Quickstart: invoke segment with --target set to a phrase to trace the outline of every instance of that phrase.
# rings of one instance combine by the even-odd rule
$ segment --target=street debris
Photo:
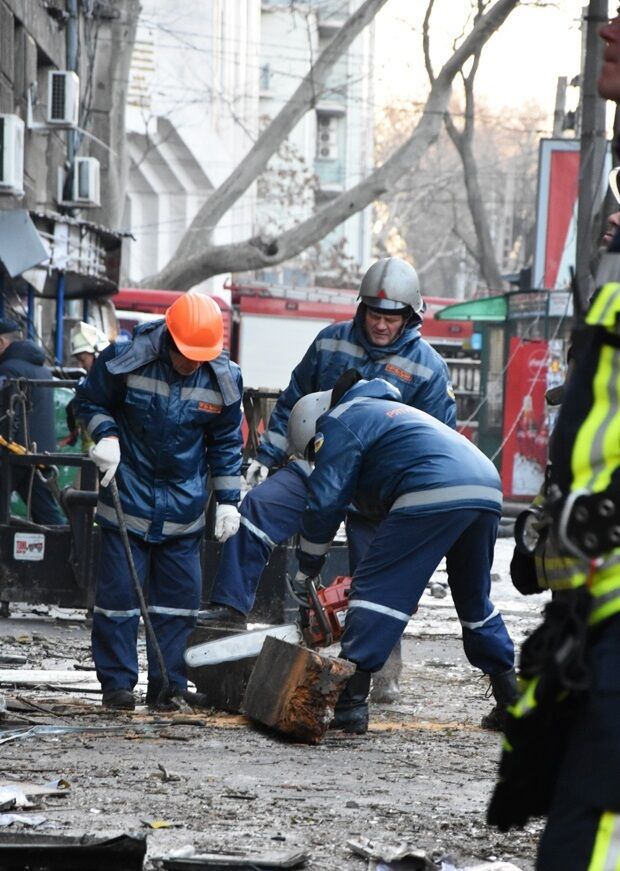
[[[6,810],[14,808],[22,808],[33,807],[34,803],[29,800],[34,796],[64,796],[70,791],[70,783],[66,780],[61,778],[44,785],[39,785],[30,783],[0,782],[0,810]]]
[[[20,824],[29,827],[35,828],[41,826],[47,822],[47,818],[41,814],[30,814],[0,813],[0,828],[5,828],[15,824]]]
[[[347,840],[347,845],[355,854],[373,861],[369,863],[369,869],[385,870],[404,871],[440,871],[440,867],[432,861],[425,851],[413,848],[405,842],[400,842],[394,845],[365,838]]]
[[[138,834],[123,834],[116,836],[103,838],[86,834],[81,836],[13,834],[0,833],[0,868],[20,869],[25,868],[35,868],[39,871],[64,871],[68,868],[86,868],[90,871],[108,871],[112,868],[116,871],[142,871],[146,849],[146,836]]]
[[[297,852],[268,851],[260,854],[226,853],[215,853],[162,857],[154,860],[156,867],[170,871],[225,871],[243,871],[243,869],[264,869],[297,868],[303,867],[310,857],[308,853]]]

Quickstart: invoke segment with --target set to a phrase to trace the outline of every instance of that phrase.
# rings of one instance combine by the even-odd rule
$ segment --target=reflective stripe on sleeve
[[[213,477],[212,480],[213,486],[215,490],[240,490],[240,476],[221,476],[219,477]]]
[[[302,552],[312,556],[322,556],[327,553],[331,545],[331,542],[323,543],[317,543],[311,542],[300,536],[299,543],[299,547]]]
[[[263,441],[282,451],[287,451],[288,447],[288,441],[286,437],[272,431],[268,431],[264,433],[262,439]]]
[[[88,433],[92,436],[95,430],[103,423],[110,423],[116,426],[116,421],[111,415],[95,414],[88,423],[86,428]]]
[[[349,602],[349,610],[356,608],[360,608],[376,612],[393,618],[405,623],[409,622],[411,615],[370,601],[355,599]]]

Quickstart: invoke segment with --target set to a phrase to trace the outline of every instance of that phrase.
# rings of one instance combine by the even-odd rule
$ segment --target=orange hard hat
[[[223,351],[223,322],[221,310],[213,298],[200,293],[189,292],[178,298],[167,310],[165,316],[166,325],[180,353],[190,360],[203,362],[213,360]]]

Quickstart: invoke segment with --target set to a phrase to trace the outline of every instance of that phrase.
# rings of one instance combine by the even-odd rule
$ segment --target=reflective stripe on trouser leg
[[[354,574],[350,600],[351,604],[347,615],[342,643],[342,655],[355,662],[364,670],[375,671],[382,667],[415,609],[427,583],[440,561],[462,532],[478,515],[477,511],[459,510],[417,516],[403,511],[392,513],[380,525],[367,553],[363,557]]]
[[[138,600],[129,570],[127,556],[119,533],[114,530],[100,528],[100,552],[92,634],[92,650],[98,678],[104,691],[118,688],[133,689],[138,679],[137,641],[140,613]],[[138,576],[143,584],[147,572],[149,545],[129,536],[133,556]]]
[[[240,504],[241,523],[238,533],[224,544],[221,557],[210,596],[211,603],[230,606],[245,614],[250,612],[254,604],[257,589],[261,575],[270,558],[274,545],[282,543],[298,532],[307,496],[307,486],[304,478],[292,469],[283,468],[249,492]]]
[[[184,690],[188,686],[183,656],[189,636],[195,624],[200,605],[202,581],[200,558],[200,546],[201,534],[171,539],[151,546],[148,588],[148,612],[162,654],[171,686]],[[157,687],[161,683],[159,666],[155,652],[147,635],[148,677],[150,686]]]
[[[499,519],[493,512],[479,511],[473,521],[465,530],[446,555],[448,579],[455,607],[461,623],[464,651],[470,663],[488,674],[499,674],[512,668],[514,664],[514,647],[501,616],[490,599],[491,583],[491,569]]]

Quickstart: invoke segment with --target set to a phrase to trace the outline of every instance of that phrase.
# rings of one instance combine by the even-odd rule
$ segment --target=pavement
[[[486,680],[468,664],[461,649],[459,624],[450,597],[436,598],[426,591],[404,635],[401,698],[392,704],[372,705],[370,733],[359,737],[330,732],[317,747],[289,742],[239,716],[220,713],[152,715],[142,706],[134,714],[103,711],[90,653],[89,628],[85,613],[47,607],[11,606],[11,616],[0,620],[1,656],[14,662],[0,662],[0,689],[10,709],[0,724],[0,742],[5,741],[4,782],[48,784],[62,779],[67,789],[34,797],[33,806],[18,812],[37,823],[13,822],[8,830],[0,812],[0,832],[77,835],[137,832],[147,836],[146,870],[161,867],[160,857],[174,854],[302,852],[309,856],[305,868],[321,870],[391,867],[357,855],[349,843],[366,837],[381,849],[404,843],[422,852],[444,870],[474,868],[483,863],[532,871],[541,824],[535,821],[521,831],[502,834],[486,826],[485,811],[496,776],[501,736],[481,730],[479,720],[491,707]],[[509,582],[509,564],[514,542],[502,537],[497,544],[492,595],[518,645],[539,621],[547,596],[522,597]],[[441,565],[433,580],[445,582],[445,570]],[[145,647],[140,642],[140,658],[145,665]],[[8,730],[21,725],[20,737]]]

